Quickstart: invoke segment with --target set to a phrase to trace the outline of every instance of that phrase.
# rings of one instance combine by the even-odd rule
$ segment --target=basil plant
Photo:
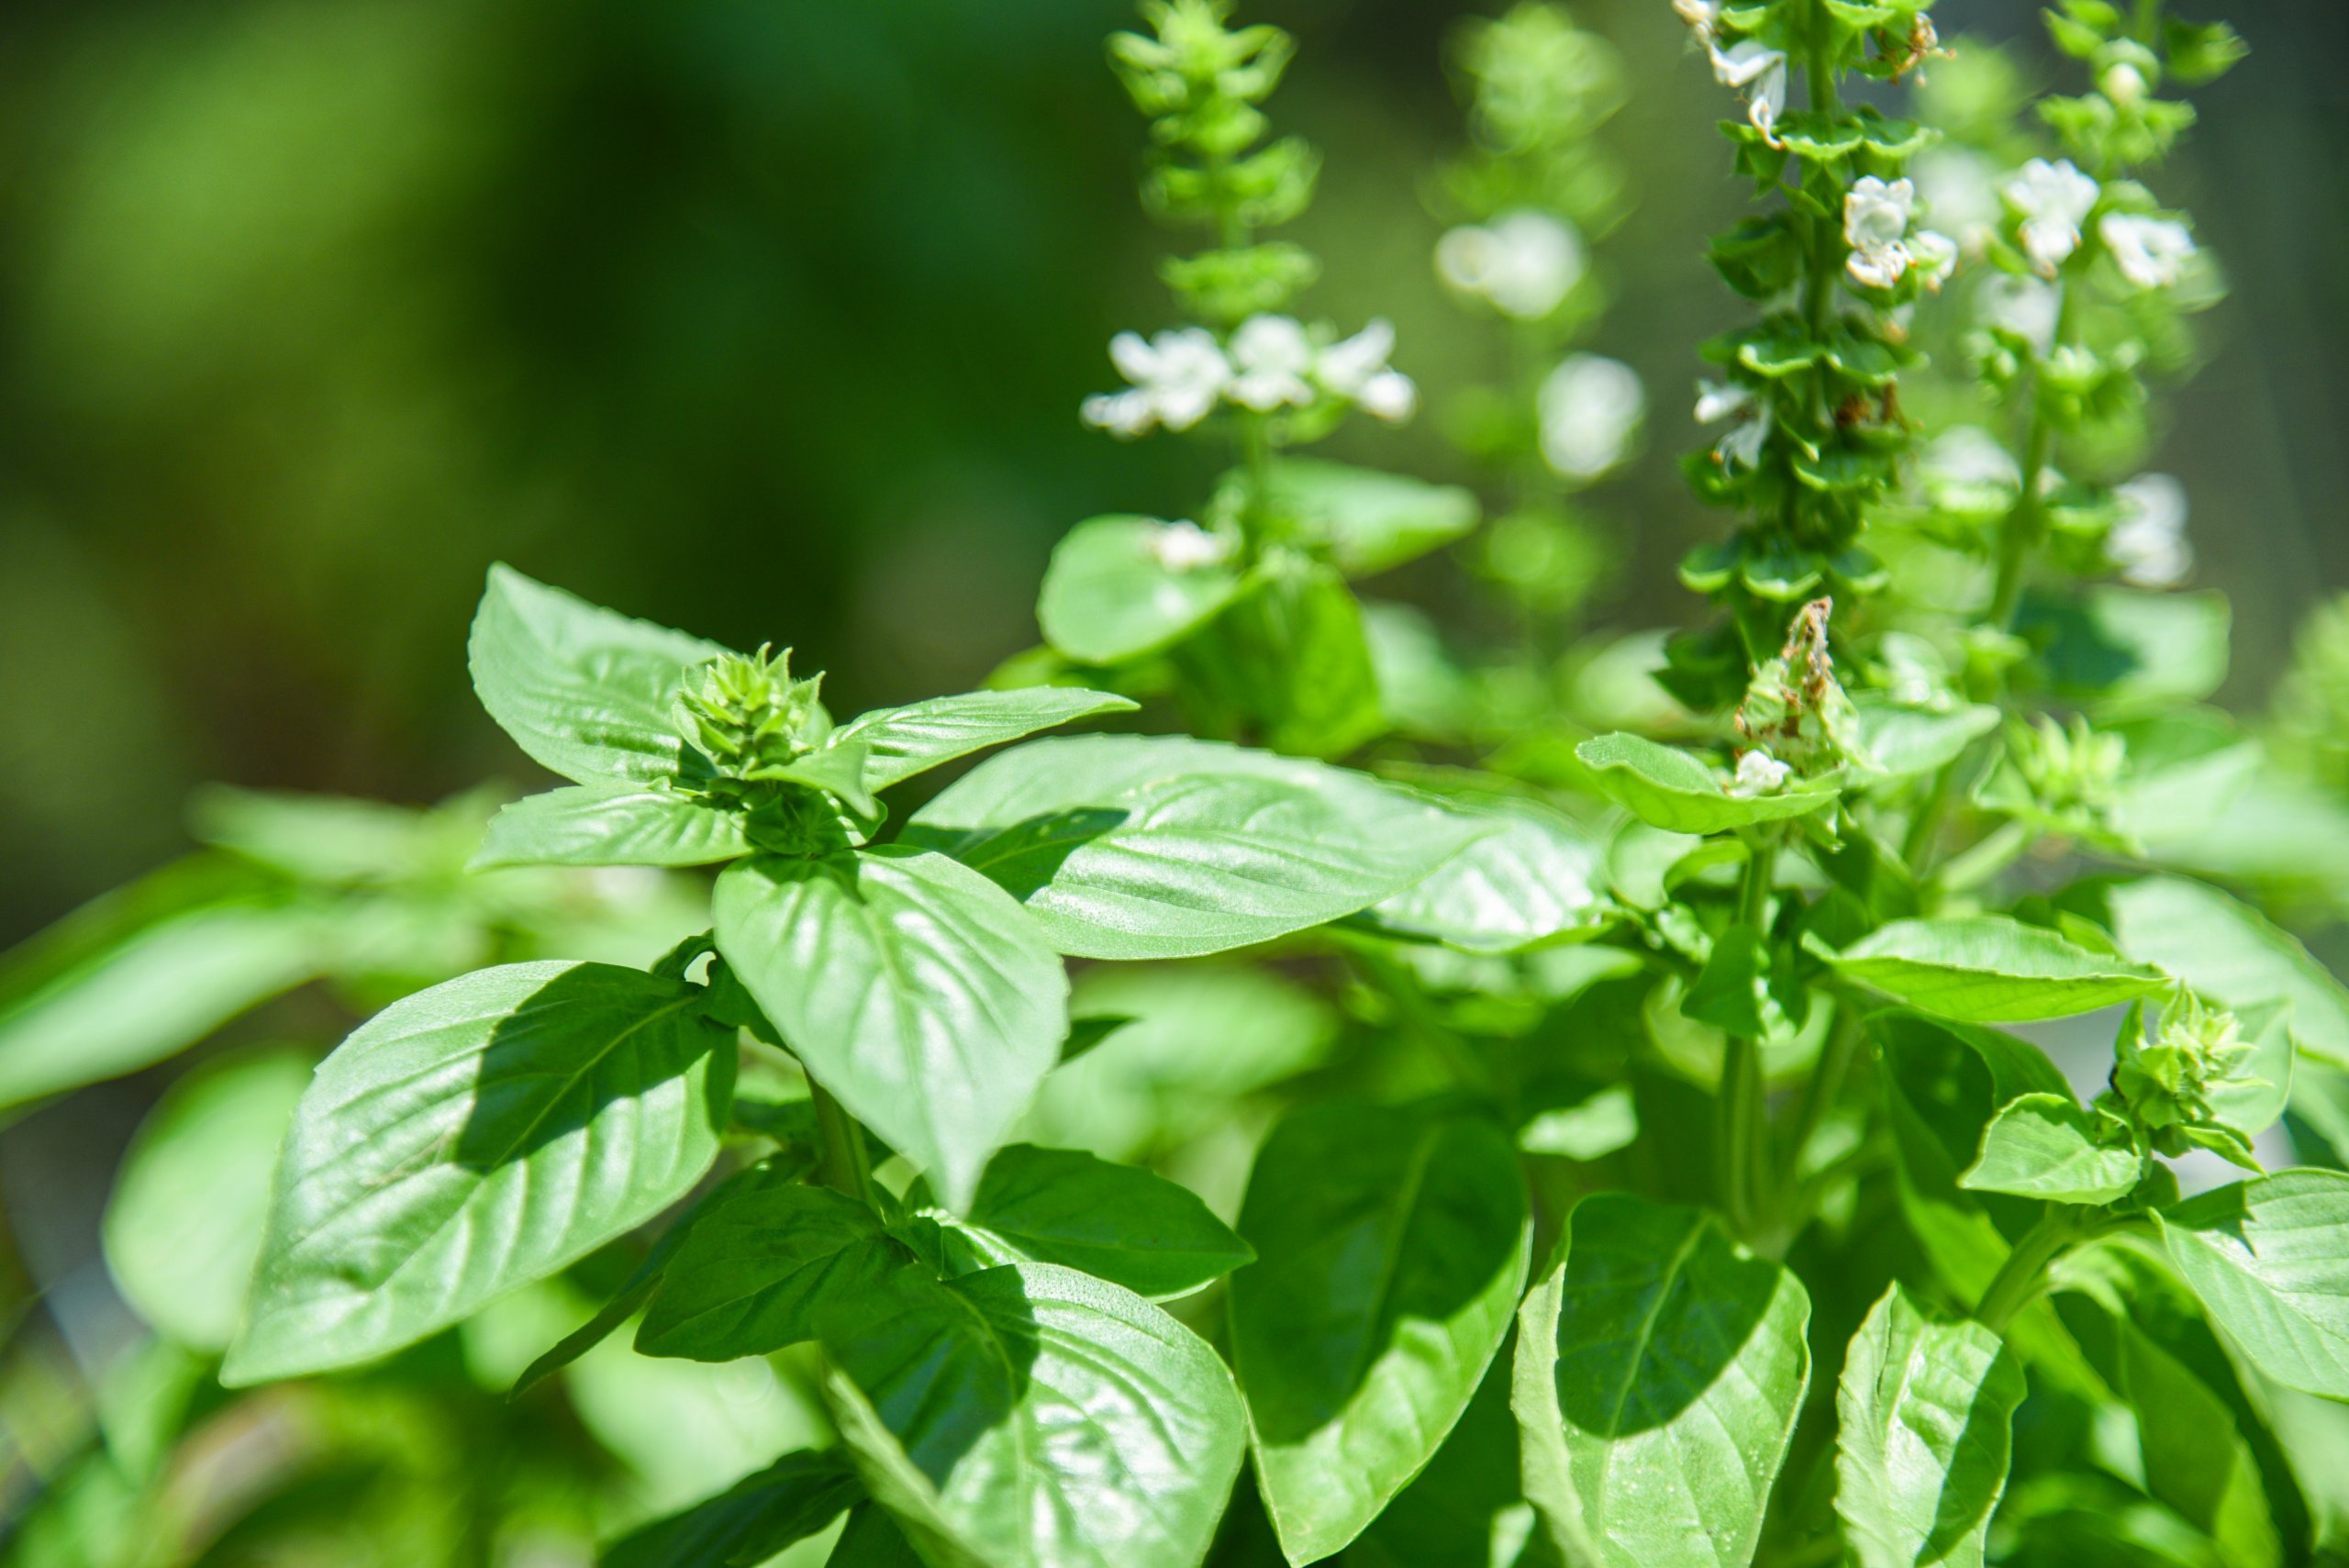
[[[1610,45],[1556,6],[1526,3],[1460,36],[1467,150],[1425,188],[1464,343],[1502,368],[1447,389],[1405,373],[1392,327],[1310,312],[1320,259],[1275,231],[1309,206],[1320,156],[1269,116],[1293,43],[1217,0],[1151,0],[1109,58],[1151,129],[1144,204],[1204,240],[1163,265],[1173,315],[1109,345],[1121,382],[1079,411],[1107,437],[1200,442],[1224,472],[1167,516],[1081,521],[1054,551],[1037,605],[1042,639],[974,692],[841,716],[787,651],[728,650],[493,567],[469,645],[474,690],[518,749],[567,784],[464,820],[471,873],[434,862],[440,947],[415,960],[414,885],[248,808],[237,875],[102,936],[100,913],[17,960],[0,1017],[0,1087],[21,1101],[161,1059],[262,998],[321,973],[375,974],[354,1032],[241,1119],[248,1238],[215,1250],[250,1290],[191,1321],[167,1284],[131,1293],[206,1387],[361,1389],[451,1344],[521,1401],[462,1423],[533,1443],[569,1397],[608,1445],[679,1484],[596,1514],[609,1564],[987,1568],[2174,1564],[2208,1568],[2349,1562],[2349,991],[2292,932],[2349,917],[2339,610],[2316,623],[2271,722],[2246,726],[2206,703],[2225,673],[2225,603],[2192,588],[2184,487],[2143,467],[2222,279],[2159,171],[2242,41],[2156,1],[2063,0],[2045,20],[2081,91],[2037,98],[1998,49],[1941,37],[1925,0],[1673,0],[1688,62],[1734,97],[1724,157],[1753,205],[1708,250],[1747,319],[1689,350],[1704,439],[1681,468],[1725,527],[1678,566],[1698,614],[1671,635],[1562,637],[1610,570],[1601,483],[1640,459],[1649,394],[1611,348],[1604,239],[1631,204],[1608,122],[1635,82]],[[598,1423],[592,1367],[750,1367],[797,1401],[751,1453],[703,1459],[712,1404]],[[1451,550],[1500,632],[1460,648],[1372,584]],[[1306,454],[1343,429],[1361,451],[1428,402],[1461,450],[1464,484]],[[662,914],[591,944],[548,911],[589,867],[652,878]],[[108,1223],[126,1285],[173,1211],[139,1174]],[[253,1153],[286,1125],[264,1200]]]

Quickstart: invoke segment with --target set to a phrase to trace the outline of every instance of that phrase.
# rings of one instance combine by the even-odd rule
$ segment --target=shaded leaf
[[[459,1320],[511,1288],[547,1275],[659,1212],[687,1191],[715,1159],[734,1071],[733,1035],[700,1012],[698,987],[607,964],[536,962],[489,968],[404,998],[362,1026],[327,1059],[302,1101],[288,1139],[249,1317],[222,1375],[239,1385],[372,1361]]]
[[[1745,1568],[1754,1554],[1765,1510],[1809,1383],[1809,1296],[1794,1274],[1734,1245],[1706,1212],[1604,1193],[1576,1204],[1550,1269],[1529,1295],[1520,1318],[1513,1403],[1520,1428],[1524,1487],[1568,1562],[1603,1568]]]
[[[1258,1154],[1240,1226],[1259,1261],[1234,1276],[1230,1292],[1233,1359],[1249,1409],[1260,1488],[1284,1549],[1293,1562],[1315,1562],[1346,1546],[1425,1465],[1465,1407],[1508,1329],[1527,1271],[1531,1220],[1510,1140],[1497,1125],[1416,1109],[1335,1103],[1307,1106],[1284,1118]]]
[[[1850,1345],[1839,1386],[1836,1509],[1860,1568],[1981,1568],[1989,1520],[2006,1485],[2010,1456],[2012,1414],[2027,1391],[2021,1366],[1994,1333],[1977,1323],[1936,1323],[1920,1313],[1896,1283],[1880,1299]]]
[[[597,1558],[603,1568],[726,1568],[730,1563],[762,1563],[789,1545],[818,1533],[863,1496],[863,1487],[843,1458],[827,1451],[793,1452],[707,1501],[642,1527],[604,1550]]]

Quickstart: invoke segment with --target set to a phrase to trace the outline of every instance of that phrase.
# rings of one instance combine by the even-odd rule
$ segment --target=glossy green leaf
[[[1233,1276],[1230,1293],[1233,1358],[1250,1413],[1260,1491],[1291,1562],[1313,1562],[1345,1547],[1425,1465],[1465,1407],[1507,1331],[1527,1272],[1531,1220],[1510,1138],[1490,1122],[1442,1116],[1430,1109],[1327,1103],[1298,1109],[1277,1126],[1257,1156],[1240,1224],[1259,1262]]]
[[[604,1550],[597,1558],[601,1568],[727,1568],[730,1564],[761,1564],[793,1543],[817,1534],[863,1496],[863,1487],[846,1461],[836,1452],[801,1451],[787,1455],[708,1500],[642,1527]]]
[[[958,757],[1090,717],[1134,709],[1138,706],[1127,697],[1070,687],[1032,687],[1004,691],[984,691],[927,700],[905,706],[870,711],[856,717],[839,731],[839,740],[862,743],[868,749],[863,774],[869,788],[879,790]]]
[[[2131,957],[2168,969],[2206,998],[2243,1015],[2282,1001],[2291,1005],[2289,1026],[2303,1050],[2337,1066],[2349,1068],[2349,991],[2293,937],[2248,906],[2215,887],[2183,877],[2157,876],[2114,884],[2106,894],[2117,942]]]
[[[1426,1469],[1385,1509],[1341,1559],[1347,1568],[1428,1568],[1431,1564],[1466,1563],[1475,1568],[1556,1568],[1557,1559],[1519,1486],[1519,1434],[1509,1408],[1509,1359],[1505,1352],[1496,1358],[1467,1408]]]
[[[2006,1485],[2010,1457],[2012,1413],[2028,1391],[2020,1363],[1994,1332],[1974,1322],[1935,1322],[1921,1314],[1896,1283],[1880,1299],[1850,1345],[1838,1390],[1837,1511],[1859,1568],[1981,1568],[1988,1523]]]
[[[142,1124],[123,1162],[104,1219],[102,1235],[107,1267],[123,1296],[157,1331],[191,1349],[217,1353],[232,1340],[242,1316],[254,1263],[260,1253],[279,1146],[311,1076],[311,1061],[304,1051],[277,1050],[216,1059],[174,1084]]]
[[[1025,1261],[1064,1264],[1156,1300],[1184,1296],[1253,1261],[1254,1251],[1186,1188],[1140,1168],[1108,1162],[1084,1151],[1019,1144],[1001,1149],[990,1162],[966,1214],[941,1212],[934,1217],[955,1238],[959,1256],[976,1268]]]
[[[1575,1205],[1552,1265],[1528,1296],[1520,1319],[1512,1404],[1520,1422],[1524,1487],[1568,1562],[1598,1568],[1744,1568],[1753,1557],[1765,1510],[1809,1382],[1809,1296],[1794,1274],[1736,1246],[1706,1212],[1603,1193]]]
[[[1055,1062],[1068,1024],[1063,968],[1028,914],[995,884],[942,855],[892,849],[814,861],[765,856],[737,862],[720,875],[713,898],[717,948],[814,1078],[890,1145],[929,1170],[952,1206],[966,1204],[989,1155],[1000,1145]]]
[[[1392,569],[1465,536],[1477,523],[1481,509],[1473,493],[1459,485],[1434,484],[1414,478],[1319,460],[1290,458],[1279,462],[1274,472],[1273,504],[1290,512],[1311,538],[1324,543],[1334,564],[1349,577],[1367,576]]]
[[[2071,1204],[2102,1206],[2127,1195],[2143,1176],[2143,1162],[2125,1142],[2119,1146],[2099,1141],[2097,1125],[2069,1095],[2037,1093],[2020,1096],[2002,1107],[1985,1131],[1978,1159],[1958,1178],[1961,1187]]]
[[[1244,1421],[1229,1373],[1206,1342],[1130,1292],[1056,1265],[1019,1262],[941,1283],[908,1269],[826,1327],[825,1347],[832,1367],[824,1389],[845,1445],[874,1498],[890,1512],[928,1562],[963,1568],[1002,1563],[1029,1568],[1194,1568],[1204,1556],[1241,1460]]]
[[[493,567],[470,634],[469,662],[476,694],[491,715],[525,752],[551,771],[581,784],[615,783],[662,784],[675,778],[685,748],[671,715],[672,698],[687,670],[729,652],[719,645],[596,606],[500,564]]]
[[[1831,960],[1839,973],[1926,1011],[1966,1022],[2000,1023],[2067,1017],[2157,993],[2170,985],[2168,977],[2152,967],[2082,949],[2053,932],[2003,917],[1975,916],[1897,921],[1878,929]]]
[[[1081,956],[1127,959],[1196,956],[1263,941],[1347,916],[1421,881],[1485,827],[1361,775],[1308,762],[1184,739],[1099,736],[1036,741],[983,763],[916,814],[905,841],[941,850],[993,878],[1024,904],[1061,951]]]
[[[699,987],[606,964],[530,962],[484,970],[401,1000],[362,1027],[327,1059],[303,1099],[286,1145],[248,1320],[228,1360],[223,1380],[243,1385],[353,1365],[385,1354],[457,1321],[509,1289],[548,1274],[653,1216],[685,1194],[715,1160],[734,1072],[734,1036],[701,1013]]]
[[[1576,748],[1576,755],[1589,770],[1592,785],[1649,824],[1671,832],[1701,835],[1809,814],[1834,803],[1840,790],[1831,783],[1796,784],[1777,794],[1742,797],[1728,794],[1728,780],[1693,754],[1620,731],[1585,741]]]
[[[1080,664],[1118,664],[1163,650],[1216,617],[1240,591],[1242,579],[1236,570],[1219,562],[1170,567],[1158,548],[1169,525],[1134,515],[1091,518],[1070,530],[1054,549],[1041,585],[1037,617],[1048,643]]]
[[[827,1188],[785,1184],[732,1194],[699,1215],[667,1265],[639,1329],[634,1345],[640,1353],[717,1362],[771,1352],[818,1337],[819,1317],[911,1260],[908,1252],[887,1238],[881,1221],[866,1206]]]
[[[1497,799],[1490,803],[1453,803],[1456,809],[1497,827],[1471,841],[1423,880],[1371,907],[1362,918],[1374,929],[1480,953],[1508,953],[1592,935],[1607,926],[1613,905],[1603,892],[1608,837],[1535,802]]]
[[[505,806],[492,821],[481,849],[472,863],[474,870],[527,864],[690,866],[731,860],[750,852],[746,818],[740,813],[714,807],[666,788],[616,785],[574,785],[527,797]]]
[[[2285,1386],[2349,1400],[2349,1173],[2300,1169],[2212,1190],[2157,1216],[2168,1252],[2215,1322],[2262,1372]]]
[[[319,973],[333,937],[326,917],[315,907],[287,903],[217,866],[185,862],[93,904],[6,956],[0,965],[0,1109],[135,1071],[186,1049],[245,1010]]]

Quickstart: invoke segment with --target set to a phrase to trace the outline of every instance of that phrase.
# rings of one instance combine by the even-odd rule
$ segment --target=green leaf
[[[1887,1290],[1850,1344],[1838,1390],[1837,1509],[1859,1568],[1981,1568],[1987,1530],[2009,1474],[2012,1414],[2028,1391],[2021,1366],[1994,1332],[1975,1322],[1943,1323],[1923,1317],[1896,1283]]]
[[[1442,1568],[1453,1563],[1479,1568],[1552,1568],[1556,1560],[1519,1486],[1519,1434],[1508,1407],[1509,1385],[1508,1357],[1497,1357],[1468,1407],[1427,1467],[1379,1516],[1341,1559],[1347,1568]]]
[[[1621,1194],[1597,1194],[1575,1205],[1552,1266],[1528,1296],[1520,1318],[1513,1404],[1520,1428],[1524,1487],[1568,1562],[1600,1568],[1744,1568],[1753,1558],[1766,1504],[1809,1382],[1809,1298],[1797,1276],[1732,1243],[1709,1214]]]
[[[2160,876],[2116,884],[2106,894],[2116,941],[2130,957],[2167,969],[2205,997],[2242,1016],[2287,1001],[2291,1006],[2290,1028],[2306,1051],[2336,1066],[2349,1068],[2349,991],[2293,937],[2248,906],[2214,887],[2185,878]]]
[[[0,957],[0,1109],[136,1070],[193,1045],[231,1018],[320,973],[334,936],[327,915],[313,905],[289,903],[282,882],[221,856],[199,855],[175,862],[84,906]]]
[[[1257,1156],[1240,1224],[1259,1262],[1233,1276],[1230,1294],[1233,1359],[1249,1409],[1260,1489],[1290,1562],[1311,1562],[1344,1548],[1424,1466],[1465,1408],[1508,1328],[1527,1273],[1531,1219],[1511,1140],[1497,1125],[1414,1109],[1330,1103],[1305,1106],[1280,1122]]]
[[[2134,1188],[2143,1174],[2143,1162],[2133,1150],[2099,1142],[2096,1124],[2068,1094],[2034,1093],[2018,1097],[2002,1107],[1984,1133],[1979,1157],[1958,1179],[1962,1188],[2097,1207],[2114,1202]]]
[[[504,798],[492,789],[475,789],[426,810],[350,797],[242,789],[216,784],[198,787],[187,810],[191,830],[199,840],[305,883],[339,886],[387,884],[444,875],[460,863],[477,843],[484,821]]]
[[[945,856],[894,848],[816,861],[763,856],[737,862],[720,874],[713,896],[718,949],[814,1079],[888,1143],[930,1172],[951,1205],[966,1203],[984,1166],[1055,1063],[1067,1024],[1065,973],[1034,922],[999,887]]]
[[[1754,1040],[1776,1041],[1790,1039],[1801,1025],[1808,1011],[1808,994],[1787,963],[1774,960],[1769,945],[1750,926],[1732,926],[1716,939],[1704,967],[1679,1003],[1682,1014],[1733,1035]]]
[[[686,671],[729,651],[717,644],[597,607],[500,564],[493,567],[470,634],[469,662],[475,691],[488,712],[525,752],[549,770],[579,783],[667,783],[676,776],[685,748],[670,713],[672,697]]]
[[[818,1337],[822,1313],[851,1302],[890,1273],[910,1265],[911,1254],[887,1236],[880,1218],[863,1204],[828,1189],[803,1184],[737,1193],[699,1215],[668,1264],[635,1338],[640,1353],[717,1362],[763,1354]]]
[[[1064,1264],[1156,1300],[1186,1295],[1252,1261],[1256,1254],[1191,1191],[1148,1171],[1109,1162],[1080,1151],[1020,1144],[1004,1148],[990,1162],[966,1215],[937,1214],[934,1218],[958,1239],[977,1268],[1024,1261]]]
[[[249,1318],[222,1374],[232,1386],[319,1372],[371,1361],[452,1324],[512,1288],[549,1274],[655,1215],[685,1193],[715,1160],[733,1076],[734,1036],[701,1013],[699,987],[602,963],[527,962],[484,970],[400,1000],[362,1027],[327,1059],[303,1099],[287,1142]]]
[[[1817,782],[1795,784],[1779,794],[1743,798],[1727,794],[1727,781],[1694,755],[1621,731],[1582,742],[1575,753],[1590,770],[1592,784],[1648,824],[1673,832],[1701,835],[1808,814],[1832,804],[1840,792],[1833,783]]]
[[[845,1460],[832,1451],[794,1451],[711,1499],[640,1528],[598,1554],[600,1568],[728,1568],[729,1564],[761,1564],[789,1545],[817,1534],[863,1496],[863,1487]]]
[[[906,706],[868,711],[843,727],[836,740],[863,742],[869,751],[863,775],[870,789],[879,790],[963,755],[1090,717],[1132,710],[1138,706],[1127,697],[1077,688],[1044,686],[1004,691],[984,691],[927,700]]]
[[[1423,880],[1372,906],[1362,917],[1373,929],[1434,941],[1474,953],[1508,953],[1591,936],[1607,927],[1614,906],[1603,894],[1608,837],[1536,802],[1497,797],[1486,802],[1453,801],[1454,807],[1474,819],[1497,823],[1496,829],[1472,840]]]
[[[2043,650],[2037,667],[2054,695],[2136,707],[2199,701],[2217,690],[2227,673],[2231,614],[2224,595],[2215,593],[2150,593],[2103,584],[2069,599],[2026,594],[2016,620],[2016,631]]]
[[[878,1506],[867,1503],[852,1509],[845,1526],[826,1563],[826,1568],[927,1568],[891,1516]]]
[[[1130,959],[1195,956],[1252,944],[1346,917],[1421,881],[1484,827],[1362,775],[1314,763],[1186,739],[1103,736],[1035,741],[983,763],[916,814],[904,841],[941,850],[983,873],[1018,897],[1060,951],[1084,957]]]
[[[2213,1319],[2263,1373],[2288,1387],[2349,1400],[2349,1173],[2301,1170],[2220,1187],[2156,1216],[2170,1255]]]
[[[1342,757],[1388,728],[1361,606],[1336,570],[1290,552],[1275,555],[1260,564],[1248,588],[1200,636],[1185,644],[1177,654],[1180,669],[1226,728],[1252,734],[1274,751],[1329,758]]]
[[[235,1337],[266,1222],[277,1151],[312,1073],[310,1060],[300,1051],[275,1050],[212,1060],[174,1084],[143,1122],[122,1163],[101,1232],[107,1266],[120,1293],[149,1324],[181,1345],[217,1354]]]
[[[1876,768],[1898,779],[1931,773],[1957,758],[1973,740],[1998,727],[1999,710],[1993,706],[1959,703],[1943,710],[1897,704],[1879,694],[1863,692],[1853,699],[1861,747]]]
[[[880,817],[880,808],[866,783],[867,749],[863,741],[834,734],[824,746],[781,763],[764,765],[752,770],[745,776],[793,782],[827,794],[861,818],[870,821]]]
[[[1118,1287],[1051,1264],[1019,1262],[940,1283],[908,1269],[826,1329],[826,1395],[845,1446],[874,1499],[891,1513],[926,1562],[960,1568],[1010,1562],[1024,1568],[1196,1568],[1205,1554],[1243,1454],[1243,1417],[1229,1374],[1209,1346],[1156,1307]]]
[[[1046,639],[1062,653],[1081,663],[1114,666],[1158,651],[1186,637],[1219,613],[1240,591],[1242,577],[1229,566],[1212,562],[1178,570],[1163,564],[1155,546],[1168,526],[1140,516],[1109,516],[1078,524],[1055,547],[1041,586],[1037,616]]]
[[[2004,1023],[2073,1016],[2163,991],[2170,978],[2148,966],[2089,951],[2048,930],[2000,916],[1974,916],[1892,921],[1830,959],[1839,973],[1927,1011],[1968,1022]]]
[[[711,806],[663,787],[575,785],[526,797],[504,807],[492,821],[481,849],[471,863],[474,870],[529,864],[691,866],[729,860],[751,852],[744,817],[738,813]]]
[[[1475,528],[1481,511],[1474,494],[1467,489],[1323,461],[1294,458],[1282,460],[1274,470],[1272,503],[1294,514],[1308,535],[1327,546],[1332,562],[1347,577],[1363,577],[1385,572],[1463,538]]]
[[[2192,1296],[2155,1251],[2123,1239],[2076,1251],[2064,1261],[2055,1304],[2082,1354],[2135,1420],[2134,1446],[2147,1492],[2212,1539],[2228,1568],[2277,1568],[2284,1558],[2259,1457],[2244,1436],[2262,1424],[2241,1387],[2234,1366]],[[2293,1485],[2279,1464],[2275,1480],[2288,1491]]]

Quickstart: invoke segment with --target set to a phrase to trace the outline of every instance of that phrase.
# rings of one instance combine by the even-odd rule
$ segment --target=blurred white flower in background
[[[2024,339],[2043,358],[2052,348],[2061,309],[2061,294],[2057,288],[2041,280],[2005,273],[1995,273],[1984,282],[1976,299],[1979,317],[1987,325],[2014,333]]]
[[[2189,507],[2183,484],[2169,474],[2149,472],[2114,487],[2122,512],[2106,538],[2106,551],[2126,582],[2140,587],[2167,588],[2182,581],[2193,566],[2194,553],[2184,533]]]
[[[1965,425],[1953,427],[1933,439],[1921,453],[1920,466],[1921,476],[1932,485],[1999,485],[2015,492],[2021,489],[2021,470],[2015,459],[1990,432],[1979,426]]]
[[[2178,281],[2186,261],[2195,254],[2196,247],[2188,228],[2179,221],[2110,212],[2099,222],[2100,234],[2123,276],[2138,289],[2166,288]]]
[[[2005,199],[2025,219],[2019,231],[2024,250],[2034,265],[2049,275],[2076,250],[2081,239],[2081,227],[2097,202],[2100,189],[2097,182],[2066,159],[2052,164],[2044,159],[2032,159],[2004,187]]]
[[[1417,389],[1410,378],[1388,367],[1387,361],[1395,342],[1392,325],[1377,318],[1354,336],[1324,348],[1316,359],[1313,376],[1330,394],[1355,403],[1375,417],[1392,423],[1409,418],[1417,407]]]
[[[1564,361],[1547,376],[1537,396],[1541,442],[1544,459],[1563,478],[1592,480],[1622,461],[1645,413],[1644,390],[1637,373],[1620,361],[1593,354],[1576,354]]]
[[[1937,148],[1920,154],[1909,168],[1923,214],[1942,230],[1952,235],[1966,255],[1979,255],[1993,238],[2002,215],[1994,166],[1983,154],[1966,149]]]
[[[1231,379],[1231,367],[1211,332],[1195,327],[1161,331],[1148,341],[1133,331],[1119,333],[1108,349],[1113,362],[1133,385],[1129,391],[1087,397],[1081,409],[1085,421],[1120,437],[1137,437],[1159,424],[1175,431],[1187,428],[1203,419]]]
[[[1436,258],[1439,272],[1447,284],[1463,294],[1485,300],[1505,315],[1521,320],[1537,320],[1552,313],[1583,276],[1586,264],[1585,248],[1577,233],[1563,220],[1537,211],[1520,210],[1503,215],[1486,225],[1463,225],[1447,231],[1438,243]]]
[[[1285,406],[1304,406],[1313,402],[1314,391],[1307,377],[1314,368],[1315,353],[1304,327],[1293,317],[1259,313],[1243,323],[1230,338],[1228,355],[1235,373],[1225,392],[1233,403],[1262,413]]]

